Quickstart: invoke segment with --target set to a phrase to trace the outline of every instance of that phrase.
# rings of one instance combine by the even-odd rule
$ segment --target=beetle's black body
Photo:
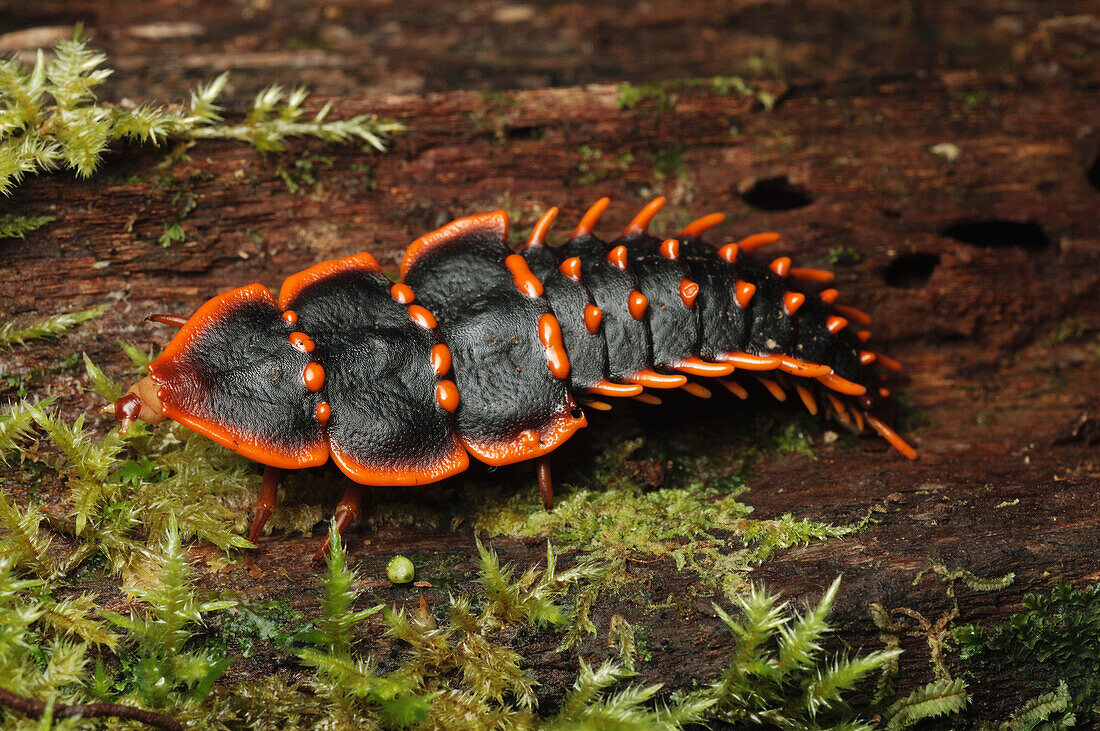
[[[330,457],[358,484],[405,485],[433,482],[466,469],[469,454],[494,466],[540,457],[540,479],[549,503],[548,455],[587,422],[582,407],[609,408],[598,396],[633,396],[654,401],[642,388],[682,388],[708,397],[707,389],[688,383],[687,376],[728,376],[737,369],[761,381],[780,399],[792,388],[815,414],[820,397],[842,419],[862,429],[865,420],[910,459],[916,453],[873,414],[881,394],[871,363],[895,365],[892,360],[860,348],[868,334],[848,326],[848,319],[865,320],[863,312],[833,304],[836,290],[817,291],[832,275],[816,270],[790,270],[790,260],[755,261],[750,251],[777,237],[760,234],[716,250],[698,237],[721,217],[702,218],[671,239],[655,239],[645,229],[664,199],[651,202],[616,241],[604,242],[591,231],[607,203],[604,199],[590,210],[567,243],[554,250],[544,240],[556,210],[542,217],[521,255],[507,249],[507,216],[502,212],[460,219],[412,243],[402,263],[402,284],[391,285],[368,253],[324,262],[287,279],[276,302],[262,286],[252,285],[213,298],[190,319],[150,370],[156,398],[139,389],[143,404],[273,468],[296,468],[320,465]],[[274,506],[275,479],[265,481],[260,513]],[[130,419],[136,407],[130,395],[116,403],[116,412]],[[743,385],[730,378],[723,385],[742,396]],[[357,513],[358,493],[343,508]]]

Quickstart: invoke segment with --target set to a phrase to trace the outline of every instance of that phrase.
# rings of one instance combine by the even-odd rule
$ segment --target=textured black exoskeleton
[[[543,215],[520,255],[506,247],[508,219],[504,211],[459,219],[415,241],[404,254],[400,284],[391,284],[368,253],[320,263],[287,279],[276,300],[256,283],[215,297],[190,318],[154,317],[183,327],[143,380],[113,406],[120,420],[173,418],[268,467],[250,539],[256,540],[274,505],[279,469],[317,466],[332,458],[355,483],[337,509],[341,530],[359,510],[359,485],[410,485],[434,482],[467,469],[469,455],[494,466],[537,458],[544,501],[551,505],[548,455],[586,423],[584,407],[608,410],[604,397],[629,397],[660,403],[647,389],[681,388],[704,398],[711,392],[688,376],[717,378],[731,392],[744,398],[746,382],[758,382],[782,401],[792,390],[812,413],[824,409],[861,431],[868,424],[909,459],[917,454],[874,413],[886,395],[875,367],[897,368],[892,358],[864,349],[868,316],[837,303],[830,272],[791,268],[790,259],[756,260],[753,251],[779,237],[761,233],[715,250],[699,234],[722,220],[716,213],[698,220],[670,239],[654,238],[646,229],[664,199],[646,205],[617,241],[603,241],[592,232],[608,200],[592,207],[563,247],[549,248],[544,238],[558,210]]]

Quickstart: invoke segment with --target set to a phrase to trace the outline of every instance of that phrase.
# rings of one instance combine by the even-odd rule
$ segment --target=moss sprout
[[[681,486],[648,488],[631,479],[623,461],[642,447],[642,440],[628,440],[606,450],[592,479],[599,489],[564,486],[556,497],[554,512],[539,510],[539,498],[535,490],[516,495],[503,505],[493,503],[478,512],[476,527],[493,535],[547,536],[559,545],[586,552],[618,566],[628,559],[672,558],[677,570],[692,570],[703,587],[732,595],[745,588],[745,571],[772,556],[777,550],[814,541],[846,536],[856,531],[859,525],[833,525],[787,514],[771,519],[752,519],[753,508],[738,499],[748,489],[742,477],[711,475],[709,480],[690,478]],[[684,471],[691,475],[708,470],[697,464]],[[609,575],[613,581],[623,580],[624,572],[615,570]]]
[[[40,320],[32,324],[21,327],[10,321],[0,326],[0,347],[11,347],[17,345],[24,345],[30,340],[60,335],[79,324],[102,315],[108,309],[107,305],[76,312],[54,315]]]
[[[49,61],[41,49],[32,67],[14,58],[0,61],[0,193],[8,194],[28,175],[68,166],[85,179],[94,173],[112,142],[123,140],[158,145],[167,140],[231,139],[246,142],[261,151],[281,151],[290,137],[311,136],[332,143],[360,142],[382,151],[385,139],[404,129],[398,122],[361,114],[346,120],[330,120],[331,102],[309,117],[303,108],[308,96],[304,87],[287,92],[276,84],[258,92],[242,123],[227,124],[219,114],[218,99],[228,80],[227,72],[193,90],[188,105],[168,108],[145,104],[131,108],[99,103],[94,90],[113,72],[103,66],[107,57],[89,47],[78,24],[71,39],[58,42]]]

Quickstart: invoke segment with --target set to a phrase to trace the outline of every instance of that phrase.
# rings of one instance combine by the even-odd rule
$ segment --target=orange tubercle
[[[690,310],[694,305],[700,291],[700,287],[697,283],[685,278],[681,280],[679,287],[679,293],[684,306]]]
[[[436,385],[435,391],[436,399],[442,409],[452,413],[458,408],[460,401],[458,388],[454,382],[450,380],[440,380]]]
[[[548,363],[551,372],[556,379],[563,380],[568,377],[570,370],[570,365],[567,353],[563,345],[559,322],[553,314],[545,313],[540,316],[538,324],[539,338],[545,349]]]
[[[848,322],[844,317],[830,316],[826,321],[826,328],[830,334],[836,335],[847,326]]]
[[[667,239],[659,246],[659,252],[662,257],[674,261],[679,259],[680,243],[677,239]]]
[[[587,331],[591,334],[596,334],[599,330],[602,320],[602,309],[592,303],[585,305],[584,312],[584,320]]]
[[[629,377],[630,382],[649,388],[678,388],[687,383],[687,377],[683,375],[660,374],[650,369],[642,369]]]
[[[786,292],[783,300],[785,312],[789,316],[793,316],[806,300],[805,295],[795,292]]]
[[[531,271],[523,257],[517,254],[511,254],[505,258],[505,265],[511,273],[517,289],[527,297],[534,298],[542,296],[543,292],[543,287],[541,282]]]
[[[620,270],[624,270],[628,267],[627,250],[624,245],[619,245],[610,250],[607,255],[607,261]]]
[[[315,349],[315,344],[308,334],[296,331],[290,334],[289,339],[292,346],[298,350],[305,353],[312,353]]]
[[[665,197],[657,197],[644,206],[642,210],[638,213],[622,233],[622,237],[638,234],[646,233],[649,224],[653,218],[666,202]]]
[[[690,382],[681,387],[681,389],[690,394],[699,398],[708,399],[712,397],[712,392],[704,386],[697,383]]]
[[[722,362],[729,363],[746,370],[774,370],[780,367],[783,362],[781,356],[757,356],[742,352],[732,352],[719,355],[719,358]]]
[[[866,393],[866,387],[850,381],[834,373],[816,377],[822,384],[836,391],[847,395],[860,396]]]
[[[425,308],[419,305],[412,305],[408,307],[408,313],[413,320],[422,327],[426,329],[436,329],[437,323],[431,312]]]
[[[780,363],[779,368],[784,371],[793,375],[804,377],[815,377],[829,374],[832,370],[829,366],[810,362],[795,358],[791,356],[779,355]]]
[[[624,384],[614,383],[605,380],[601,380],[588,388],[588,392],[610,397],[625,397],[634,396],[643,392],[643,386],[635,384]]]
[[[697,237],[702,233],[709,229],[722,223],[726,218],[725,214],[719,213],[711,213],[693,221],[678,234],[681,236],[686,236]]]
[[[527,246],[539,246],[544,244],[548,232],[559,212],[558,207],[552,207],[543,214],[535,225],[528,239]]]
[[[869,330],[862,330],[856,332],[856,338],[861,342],[866,342],[870,339],[872,334]]]
[[[736,264],[739,249],[738,243],[730,243],[725,245],[718,250],[718,257],[731,264]]]
[[[776,400],[782,402],[786,401],[787,396],[786,393],[776,381],[758,376],[757,379],[766,388]]]
[[[325,380],[325,372],[323,367],[320,363],[312,362],[305,366],[303,370],[303,378],[306,388],[311,392],[317,392],[324,386]]]
[[[322,424],[327,422],[331,416],[331,408],[327,402],[319,402],[316,408],[316,417]]]
[[[726,376],[734,372],[735,366],[731,364],[723,363],[714,363],[703,360],[695,356],[690,356],[674,366],[676,369],[691,375],[706,377],[713,377]]]
[[[648,307],[648,300],[639,290],[632,290],[629,295],[628,305],[628,309],[633,319],[641,321],[644,318]]]
[[[761,232],[744,238],[738,242],[739,247],[744,251],[749,252],[766,245],[776,242],[781,238],[780,234],[773,232]]]
[[[832,305],[838,297],[839,293],[835,288],[830,288],[822,291],[819,295],[820,299],[826,303]]]
[[[876,353],[869,351],[860,351],[859,356],[859,360],[862,365],[869,365],[875,362],[877,357]]]
[[[452,364],[452,359],[450,351],[447,345],[443,344],[436,344],[431,351],[431,362],[433,370],[437,376],[444,376],[451,370]]]
[[[580,281],[582,270],[582,263],[579,257],[569,257],[560,264],[559,269],[565,276],[574,281]]]
[[[787,276],[791,265],[791,259],[788,257],[779,257],[771,262],[770,267],[774,273],[782,277]]]
[[[282,318],[288,323],[292,325],[298,323],[298,318],[297,313],[291,310],[287,310],[282,313]]]
[[[733,379],[719,379],[719,383],[725,387],[728,391],[742,400],[747,400],[749,395],[746,389]]]
[[[606,197],[600,199],[589,208],[570,237],[574,239],[591,234],[600,218],[610,204],[610,199]]]
[[[903,368],[900,362],[892,358],[881,353],[876,353],[879,363],[888,370],[893,371],[901,371]]]
[[[393,285],[390,289],[391,297],[397,302],[401,304],[411,304],[415,299],[415,292],[407,285],[399,283]]]
[[[812,394],[808,389],[801,385],[796,385],[795,388],[797,393],[805,406],[811,415],[816,415],[818,412],[818,406]]]
[[[869,326],[872,322],[871,316],[865,312],[854,307],[843,305],[835,305],[834,309],[841,314],[846,316],[852,321],[864,326]]]
[[[819,283],[829,283],[835,281],[835,273],[826,270],[807,268],[792,268],[789,272],[790,276],[803,281]]]
[[[908,459],[913,460],[918,458],[917,452],[894,431],[878,418],[867,412],[864,416],[873,429],[876,431],[904,456]]]
[[[754,284],[740,280],[735,283],[735,298],[738,304],[743,310],[748,308],[752,298],[756,291],[756,287]]]

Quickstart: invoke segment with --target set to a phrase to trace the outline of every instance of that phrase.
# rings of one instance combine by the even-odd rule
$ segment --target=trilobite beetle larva
[[[400,284],[390,283],[368,252],[323,262],[286,278],[277,298],[256,283],[214,297],[189,318],[157,314],[148,318],[180,329],[143,379],[109,407],[126,428],[135,418],[155,423],[171,418],[266,466],[249,539],[255,542],[275,507],[280,470],[320,466],[331,458],[352,482],[335,510],[340,531],[359,514],[362,485],[421,486],[465,471],[470,456],[493,466],[535,459],[544,505],[553,507],[549,455],[586,424],[585,409],[609,410],[608,399],[628,397],[659,404],[655,391],[678,388],[706,399],[712,391],[692,378],[712,378],[739,398],[747,398],[746,384],[756,381],[782,402],[793,391],[811,413],[826,412],[860,431],[869,426],[911,460],[917,453],[874,412],[888,395],[875,368],[899,369],[895,360],[866,348],[868,315],[838,302],[831,272],[793,267],[789,258],[759,259],[756,252],[779,236],[763,232],[714,249],[700,235],[723,220],[721,213],[703,216],[670,238],[650,236],[647,225],[666,200],[658,198],[646,205],[613,242],[602,241],[593,231],[609,200],[593,204],[562,247],[548,247],[545,237],[558,212],[554,207],[541,216],[520,254],[507,248],[508,215],[502,211],[458,219],[414,241],[403,255]]]

